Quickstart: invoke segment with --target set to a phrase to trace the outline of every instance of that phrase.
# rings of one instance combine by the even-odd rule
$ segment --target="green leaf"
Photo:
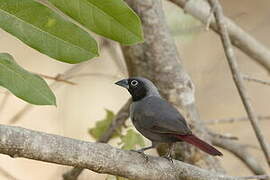
[[[27,71],[20,67],[14,60],[12,56],[6,53],[0,53],[0,85],[6,88],[11,91],[14,95],[30,103],[38,105],[56,105],[56,100],[54,95],[44,80],[38,76]]]
[[[141,147],[145,146],[145,143],[143,137],[138,133],[131,129],[130,129],[128,130],[126,135],[120,137],[121,139],[122,149],[128,150],[133,149],[135,149],[138,144]]]
[[[91,136],[96,139],[99,139],[108,128],[115,116],[115,114],[111,111],[106,109],[106,117],[103,119],[99,121],[97,121],[94,128],[90,128],[89,131],[88,131]],[[120,130],[121,132],[121,129],[118,129],[118,132],[115,133],[114,134],[112,137],[113,138],[117,137]]]
[[[142,29],[140,20],[138,16],[131,10],[123,0],[48,0],[66,14],[71,17],[75,20],[83,25],[90,30],[98,34],[111,39],[119,42],[125,45],[129,45],[143,41]]]
[[[72,63],[77,63],[88,60],[98,55],[98,50],[96,41],[85,31],[76,25],[68,21],[56,13],[45,6],[33,0],[0,0],[0,27],[11,34],[15,36],[26,44],[44,54],[63,62]]]
[[[117,176],[109,175],[107,175],[106,180],[129,180],[129,179]]]
[[[122,177],[117,176],[116,179],[117,180],[129,180],[129,179]]]

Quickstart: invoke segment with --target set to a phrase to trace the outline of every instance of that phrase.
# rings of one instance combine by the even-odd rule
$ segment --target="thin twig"
[[[218,0],[209,0],[210,3],[214,9],[214,13],[218,27],[219,27],[220,33],[221,38],[225,52],[230,69],[233,76],[234,81],[240,95],[242,101],[251,123],[265,156],[265,157],[270,167],[270,148],[264,137],[258,124],[258,120],[254,110],[252,106],[244,85],[243,79],[238,68],[238,66],[232,45],[230,39],[226,25],[226,22],[223,15],[223,11],[221,5],[220,5]]]
[[[265,174],[266,174],[266,172],[259,163],[259,161],[252,156],[247,150],[247,146],[239,143],[239,142],[233,140],[221,138],[221,137],[210,134],[210,138],[213,145],[220,147],[230,152],[240,159],[253,173],[258,175]]]
[[[259,175],[255,176],[248,176],[242,177],[240,178],[247,179],[254,179],[265,180],[270,178],[270,176],[268,175]]]
[[[249,34],[236,24],[230,19],[229,18],[225,18],[227,25],[230,37],[234,46],[237,47],[244,53],[250,57],[255,61],[260,64],[262,68],[265,68],[269,73],[270,71],[270,52],[268,48]],[[209,4],[204,0],[167,0],[179,6],[180,7],[185,9],[185,11],[192,15],[201,21],[201,22],[206,23],[208,19],[210,10]],[[218,33],[219,33],[218,28],[216,23],[213,19],[210,24],[211,29]]]
[[[238,137],[234,136],[233,136],[230,134],[220,134],[212,132],[209,132],[209,136],[210,135],[221,138],[222,139],[239,140],[238,139]]]
[[[66,83],[72,85],[76,85],[76,83],[69,81],[65,79],[62,79],[62,75],[60,74],[59,74],[56,76],[55,77],[46,75],[45,74],[37,73],[38,75],[47,79],[49,79],[57,81]]]
[[[107,143],[117,129],[119,129],[119,127],[123,126],[126,120],[128,119],[129,115],[129,106],[131,102],[131,100],[129,100],[119,111],[116,115],[114,119],[107,130],[106,131],[100,138],[97,142]],[[78,176],[82,173],[83,169],[83,168],[78,167],[74,167],[74,168],[67,172],[63,174],[63,179],[66,180],[77,180]]]
[[[235,118],[237,117],[234,117],[230,118],[224,118],[220,119],[210,120],[205,121],[206,124],[213,124],[228,123],[241,122],[245,121],[249,121],[249,118],[247,117],[241,117]],[[270,120],[270,116],[259,116],[261,115],[257,116],[258,120]]]
[[[211,8],[208,16],[207,19],[205,26],[205,30],[208,31],[209,31],[210,26],[213,18],[214,17],[213,14],[214,10],[215,9]]]
[[[242,75],[244,79],[251,82],[255,82],[266,85],[270,85],[270,81],[258,79],[258,78],[251,77],[247,75]]]

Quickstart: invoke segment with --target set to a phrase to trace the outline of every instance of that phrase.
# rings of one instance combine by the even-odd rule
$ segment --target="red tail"
[[[197,147],[203,151],[211,155],[216,156],[222,156],[223,154],[215,148],[202,140],[197,137],[193,135],[173,135],[175,136],[181,140],[189,143]]]

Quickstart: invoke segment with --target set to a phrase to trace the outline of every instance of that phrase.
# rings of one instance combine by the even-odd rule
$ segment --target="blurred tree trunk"
[[[200,118],[195,105],[195,96],[194,98],[195,88],[190,77],[185,70],[181,63],[181,59],[178,54],[176,46],[166,23],[162,7],[161,0],[126,0],[130,7],[134,9],[141,18],[144,32],[145,42],[134,46],[122,46],[122,49],[130,76],[140,76],[145,77],[153,81],[159,89],[163,97],[167,99],[177,107],[178,109],[187,114],[186,116],[194,131],[197,135],[208,141],[208,135],[207,130],[200,120]],[[176,159],[177,159],[209,169],[224,172],[223,168],[220,165],[218,159],[208,155],[189,145],[184,143],[179,143],[176,149]],[[161,155],[166,151],[166,146],[160,146],[158,150]]]

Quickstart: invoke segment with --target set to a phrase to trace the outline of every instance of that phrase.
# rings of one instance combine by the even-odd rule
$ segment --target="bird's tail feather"
[[[200,139],[194,135],[190,134],[192,135],[173,135],[175,136],[179,139],[186,142],[191,144],[197,147],[203,151],[211,155],[216,156],[222,156],[223,154],[215,148],[209,144]]]

